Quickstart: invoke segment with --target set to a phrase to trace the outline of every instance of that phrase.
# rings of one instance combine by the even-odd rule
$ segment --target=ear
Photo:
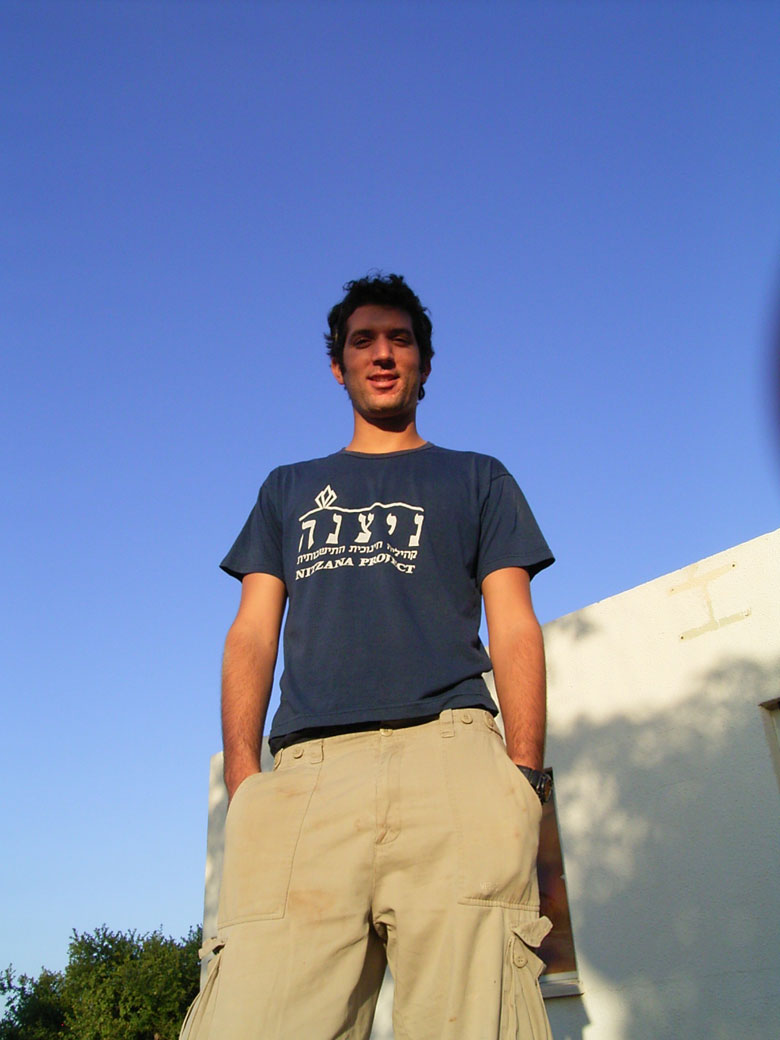
[[[420,373],[421,375],[421,384],[424,384],[429,376],[431,371],[431,363],[430,359],[423,365],[421,365]]]
[[[330,362],[331,371],[335,379],[340,385],[344,386],[344,378],[342,369],[338,361],[333,357]]]

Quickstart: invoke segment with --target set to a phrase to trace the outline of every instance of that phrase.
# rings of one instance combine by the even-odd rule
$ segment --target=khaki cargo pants
[[[552,1040],[538,983],[543,964],[533,951],[550,928],[549,920],[539,917],[536,860],[541,807],[536,794],[508,757],[492,715],[479,709],[454,709],[420,725],[337,735],[287,747],[276,755],[274,772],[249,776],[238,789],[228,810],[216,953],[203,989],[183,1024],[181,1040],[365,1040],[368,1036],[387,960],[395,983],[393,1022],[397,1040]]]

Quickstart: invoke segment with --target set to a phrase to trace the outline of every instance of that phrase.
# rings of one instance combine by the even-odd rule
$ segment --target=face
[[[355,411],[368,421],[395,418],[414,417],[418,401],[419,387],[429,374],[430,364],[421,370],[420,356],[410,316],[404,311],[375,305],[366,305],[356,309],[348,319],[342,369],[334,359],[330,365],[337,381],[346,388]]]

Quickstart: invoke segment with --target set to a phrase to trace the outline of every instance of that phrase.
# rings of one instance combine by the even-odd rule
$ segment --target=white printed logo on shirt
[[[316,507],[299,518],[301,526],[295,580],[307,578],[319,570],[330,570],[345,566],[354,567],[389,565],[406,574],[414,573],[424,519],[424,508],[401,502],[387,503],[375,502],[370,505],[353,509],[336,506],[337,494],[328,484],[315,498]]]

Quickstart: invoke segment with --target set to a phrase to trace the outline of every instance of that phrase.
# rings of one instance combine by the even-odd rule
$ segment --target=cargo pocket
[[[207,968],[207,975],[203,987],[190,1006],[185,1017],[179,1036],[179,1040],[208,1040],[209,1032],[214,1013],[222,950],[225,942],[221,939],[211,939],[200,948],[199,955],[201,960],[210,953],[214,954]]]
[[[273,772],[254,774],[245,779],[233,796],[226,819],[224,857],[218,918],[220,930],[247,921],[281,918],[285,913],[290,880],[298,841],[319,774],[322,762],[293,760]]]
[[[501,1040],[552,1040],[550,1029],[539,984],[539,978],[544,968],[544,962],[532,951],[531,946],[538,946],[551,928],[551,922],[545,917],[527,920],[511,929],[506,949],[507,962],[505,966],[502,1017]]]
[[[536,863],[542,807],[534,790],[507,755],[505,745],[488,712],[473,712],[474,720],[470,725],[456,724],[455,739],[442,740],[453,817],[457,821],[459,848],[458,900],[462,903],[534,910],[538,914],[539,899]]]

